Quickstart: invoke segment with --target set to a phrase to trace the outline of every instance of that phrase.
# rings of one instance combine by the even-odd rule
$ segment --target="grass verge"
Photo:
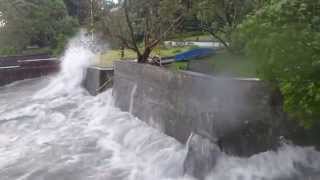
[[[110,50],[105,53],[100,55],[99,60],[100,61],[96,64],[99,66],[106,67],[111,67],[114,61],[116,60],[120,60],[121,58],[120,50]],[[155,56],[155,55],[163,57],[175,56],[177,54],[191,49],[195,47],[189,46],[185,46],[187,47],[182,47],[164,48],[166,47],[157,48],[152,52],[151,56]],[[125,49],[124,58],[122,59],[127,60],[137,59],[136,58],[137,56],[135,52],[131,50]]]

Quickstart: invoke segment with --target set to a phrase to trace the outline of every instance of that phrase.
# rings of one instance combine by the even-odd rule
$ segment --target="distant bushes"
[[[68,17],[60,24],[62,32],[61,30],[58,35],[56,35],[52,43],[52,51],[53,55],[58,55],[62,53],[63,51],[64,50],[69,38],[75,35],[79,26],[78,21],[75,19],[71,17]]]
[[[2,0],[0,3],[0,12],[2,12],[1,17],[6,22],[4,26],[0,28],[0,54],[5,55],[22,54],[29,46],[43,48],[48,47],[56,54],[61,53],[68,38],[74,34],[79,26],[78,20],[74,17],[69,16],[66,6],[63,0],[59,0],[41,1],[37,0],[21,1],[18,4],[11,0]]]

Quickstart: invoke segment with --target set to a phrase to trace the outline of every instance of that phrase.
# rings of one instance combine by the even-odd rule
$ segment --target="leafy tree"
[[[37,45],[41,47],[49,46],[53,48],[56,48],[60,42],[58,37],[61,36],[67,37],[74,33],[77,26],[77,21],[69,16],[63,0],[52,0],[48,1],[38,0],[0,0],[0,7],[1,17],[3,20],[5,25],[0,30],[0,43],[1,47],[5,47],[14,48],[20,51],[30,45]]]
[[[192,10],[190,16],[194,17],[193,20],[197,23],[193,23],[193,29],[200,29],[208,33],[213,37],[224,45],[227,49],[231,50],[231,44],[232,36],[233,32],[237,30],[237,26],[242,23],[246,16],[254,10],[260,7],[265,0],[192,0]]]
[[[271,81],[280,87],[285,99],[285,108],[293,118],[298,119],[303,126],[307,128],[314,126],[320,122],[320,24],[320,1],[308,0],[271,0],[261,9],[243,23],[240,28],[240,36],[246,43],[246,51],[255,61],[259,66],[259,75],[264,79]]]
[[[114,8],[104,8],[100,13],[98,21],[96,25],[107,35],[118,41],[120,45],[132,50],[136,52],[137,56],[138,62],[143,63],[147,62],[149,56],[154,48],[178,26],[180,25],[187,10],[188,6],[188,1],[156,0],[124,0],[119,2],[118,7]],[[140,46],[142,42],[142,48]]]
[[[65,3],[69,14],[71,16],[78,19],[80,24],[82,25],[86,25],[90,24],[91,12],[91,11],[92,4],[95,11],[98,7],[97,4],[100,3],[104,3],[107,5],[111,5],[109,6],[114,7],[115,2],[108,0],[102,0],[104,1],[98,0],[64,0]]]

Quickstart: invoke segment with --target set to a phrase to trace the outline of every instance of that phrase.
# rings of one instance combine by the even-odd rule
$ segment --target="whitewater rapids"
[[[122,112],[113,105],[112,89],[96,97],[90,96],[81,86],[81,82],[84,75],[84,69],[90,65],[90,60],[94,56],[92,52],[76,43],[71,44],[63,58],[62,69],[60,73],[53,77],[22,81],[0,88],[0,180],[163,180],[194,179],[183,174],[183,163],[187,152],[185,147],[174,139],[163,134],[159,131],[150,127],[127,112]],[[311,148],[306,148],[291,146],[285,146],[276,152],[266,152],[247,158],[240,158],[224,155],[219,158],[217,166],[207,176],[207,180],[259,180],[290,179],[303,174],[299,164],[315,173],[320,172],[320,153]]]

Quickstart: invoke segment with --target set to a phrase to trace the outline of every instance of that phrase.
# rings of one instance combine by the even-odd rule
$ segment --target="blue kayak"
[[[197,48],[186,52],[180,53],[175,56],[175,61],[186,61],[192,59],[202,58],[210,56],[214,54],[215,52],[216,51],[212,48]]]

